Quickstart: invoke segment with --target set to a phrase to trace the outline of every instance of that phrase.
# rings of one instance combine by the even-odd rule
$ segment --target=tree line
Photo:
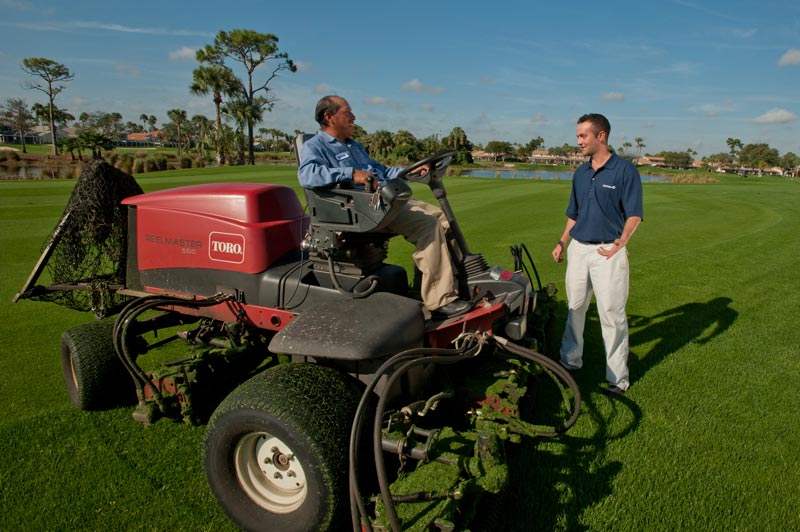
[[[296,72],[296,66],[286,53],[278,49],[278,36],[235,28],[229,32],[219,31],[214,41],[195,52],[199,65],[194,71],[189,91],[194,95],[211,96],[215,112],[213,120],[199,114],[189,117],[184,109],[167,110],[168,121],[158,130],[163,141],[177,146],[178,155],[182,156],[185,149],[192,149],[201,156],[213,149],[217,164],[255,164],[256,126],[263,122],[265,112],[271,111],[277,100],[269,84],[283,72]],[[22,151],[26,151],[25,136],[36,125],[47,124],[52,138],[52,154],[59,155],[58,126],[65,127],[71,122],[78,132],[77,138],[62,139],[62,149],[81,158],[84,149],[96,157],[130,133],[156,132],[158,119],[155,115],[141,114],[138,122],[125,121],[120,113],[99,111],[81,114],[77,119],[66,110],[56,106],[56,98],[75,77],[67,66],[47,58],[25,58],[21,65],[22,70],[34,79],[23,84],[28,89],[39,91],[48,98],[45,104],[36,103],[29,108],[24,99],[10,98],[0,105],[0,117],[21,137]],[[353,137],[363,144],[373,157],[394,164],[401,164],[445,148],[457,149],[456,163],[472,163],[472,149],[483,149],[488,152],[525,160],[536,150],[544,148],[544,138],[538,136],[523,144],[491,139],[484,147],[471,142],[461,127],[454,127],[446,137],[435,135],[419,139],[405,129],[393,133],[383,129],[369,134],[357,124]],[[792,152],[782,155],[766,144],[743,144],[739,139],[727,138],[729,151],[702,158],[705,165],[742,166],[759,169],[776,166],[790,171],[800,166],[800,158]],[[291,150],[294,135],[272,128],[259,128],[260,143],[277,151]],[[697,153],[690,148],[683,152],[665,151],[655,155],[664,158],[666,166],[688,169]],[[569,157],[576,153],[576,146],[566,144],[548,148],[549,155]],[[621,146],[619,154],[634,158],[634,144],[626,140]],[[642,137],[634,138],[637,158],[646,146]]]

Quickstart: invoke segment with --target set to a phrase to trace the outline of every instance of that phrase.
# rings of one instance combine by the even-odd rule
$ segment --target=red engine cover
[[[171,268],[206,268],[249,273],[260,273],[287,252],[298,247],[308,226],[308,220],[294,190],[288,187],[269,184],[247,183],[223,183],[181,187],[144,194],[125,199],[122,203],[136,207],[136,231],[139,270]]]

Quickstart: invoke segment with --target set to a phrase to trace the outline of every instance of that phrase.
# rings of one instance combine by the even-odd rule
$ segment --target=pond
[[[467,177],[487,178],[510,179],[570,180],[571,182],[573,171],[569,170],[558,171],[542,170],[518,170],[509,169],[505,170],[463,170],[460,175]],[[669,178],[661,175],[641,175],[642,182],[669,182]]]

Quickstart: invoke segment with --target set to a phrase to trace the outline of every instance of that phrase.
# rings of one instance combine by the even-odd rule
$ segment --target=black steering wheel
[[[410,181],[417,182],[429,182],[431,177],[441,177],[448,166],[453,156],[458,153],[457,150],[450,149],[438,152],[414,163],[400,171],[396,177]],[[429,172],[424,177],[415,172],[426,165],[430,166]]]

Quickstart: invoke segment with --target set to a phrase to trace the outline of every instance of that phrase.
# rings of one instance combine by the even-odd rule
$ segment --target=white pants
[[[562,365],[575,369],[581,368],[584,343],[583,337],[586,313],[594,293],[596,300],[606,354],[606,379],[609,384],[627,390],[630,384],[627,363],[629,351],[629,340],[626,307],[629,290],[629,266],[627,248],[621,250],[609,259],[597,253],[597,248],[611,246],[584,244],[573,240],[567,249],[566,291],[568,302],[568,316],[562,341],[560,354]]]

